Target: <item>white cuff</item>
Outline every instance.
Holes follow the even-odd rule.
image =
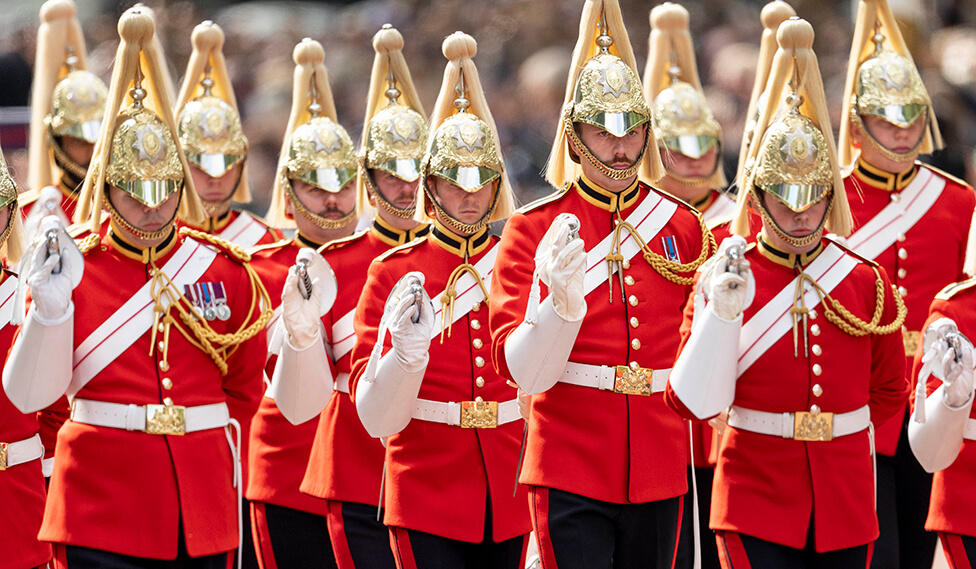
[[[369,434],[375,438],[388,437],[401,431],[410,422],[426,369],[426,365],[415,371],[406,371],[391,349],[381,358],[376,368],[375,377],[371,378],[364,377],[357,383],[356,394],[357,411],[363,425]]]
[[[723,319],[707,306],[697,317],[692,332],[674,366],[669,379],[672,389],[680,401],[699,419],[706,419],[715,416],[733,403],[737,374],[739,340],[742,324],[742,315],[731,321]]]
[[[23,327],[12,348],[3,371],[2,383],[8,397],[15,407],[23,413],[36,412],[51,405],[66,392],[72,378],[73,368],[73,325],[74,305],[70,302],[64,315],[51,323],[45,323],[31,306],[29,310]]]
[[[952,408],[944,400],[944,385],[938,388],[934,393],[925,399],[925,423],[920,423],[913,418],[909,422],[909,442],[913,453],[926,471],[930,473],[947,468],[952,464],[960,451],[965,432],[966,422],[969,417],[973,401],[973,396],[962,407]]]
[[[561,378],[582,324],[582,319],[573,322],[565,320],[555,311],[550,295],[540,304],[536,324],[530,324],[524,321],[506,338],[504,348],[507,366],[514,380],[525,393],[532,394],[541,393],[549,389]]]
[[[267,395],[273,398],[282,414],[292,424],[299,425],[314,418],[326,407],[333,390],[333,379],[329,360],[321,337],[316,334],[318,339],[305,348],[299,349],[292,344],[290,337],[286,337],[282,345],[275,367],[271,384],[267,391]]]

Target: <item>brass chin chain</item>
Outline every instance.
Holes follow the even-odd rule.
[[[681,176],[666,168],[666,175],[672,179],[689,188],[700,188],[708,186],[711,180],[712,174],[700,177],[687,177]]]
[[[641,166],[643,159],[648,147],[648,137],[650,129],[645,130],[644,144],[640,153],[634,163],[629,167],[623,170],[617,170],[605,164],[596,157],[581,140],[575,130],[570,115],[564,114],[564,127],[567,135],[574,144],[577,150],[600,172],[604,175],[613,180],[622,180],[630,178],[637,174]]]
[[[10,213],[5,227],[0,235],[0,247],[4,244],[11,233],[13,228],[13,221],[15,216],[19,215],[19,205],[16,199],[10,203]]]
[[[386,199],[380,191],[374,185],[368,171],[364,168],[362,171],[368,195],[373,196],[381,207],[389,213],[397,217],[405,219],[410,219],[414,217],[416,210],[416,199],[413,206],[405,208],[398,208]]]
[[[850,118],[861,139],[866,141],[871,148],[889,160],[902,164],[909,163],[913,163],[917,158],[919,153],[919,149],[925,138],[924,133],[910,150],[904,153],[899,153],[892,151],[876,140],[874,136],[865,128],[861,117],[856,110],[856,105],[852,105],[850,114]],[[928,121],[928,114],[926,113],[926,124]]]
[[[106,193],[103,199],[104,208],[109,210],[112,219],[115,223],[141,240],[148,241],[157,241],[162,239],[170,233],[177,216],[177,213],[159,229],[154,231],[147,231],[137,228],[127,221],[117,210],[108,198]],[[182,193],[179,199],[182,200]],[[179,209],[179,204],[176,211],[176,213]]]
[[[56,163],[61,169],[66,171],[72,175],[75,179],[84,180],[87,173],[87,167],[80,165],[66,154],[48,127],[45,130],[46,137]]]
[[[823,217],[815,231],[803,237],[796,237],[788,234],[780,228],[767,211],[761,199],[755,186],[751,190],[753,200],[757,203],[755,209],[759,211],[765,225],[771,227],[774,233],[793,247],[802,248],[821,240],[827,219],[829,218],[833,205],[833,192],[828,196],[829,201]]]
[[[496,188],[492,202],[486,213],[477,221],[473,224],[466,224],[454,218],[443,209],[438,202],[427,184],[425,179],[423,183],[424,190],[429,200],[433,205],[436,212],[440,214],[443,220],[448,227],[460,235],[471,235],[483,229],[488,223],[490,218],[493,213],[499,198],[500,188]]]
[[[290,180],[286,179],[284,186],[286,194],[295,209],[305,218],[320,228],[325,229],[339,229],[349,224],[356,216],[356,212],[355,208],[351,211],[340,218],[334,220],[325,218],[313,212],[306,207],[302,203],[295,193]]]
[[[216,217],[223,213],[226,208],[233,198],[233,191],[231,195],[224,199],[219,201],[211,201],[200,199],[205,211],[209,217]]]

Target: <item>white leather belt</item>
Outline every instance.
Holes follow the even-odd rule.
[[[482,401],[450,402],[446,403],[422,399],[418,399],[412,417],[416,419],[466,428],[491,428],[522,419],[519,413],[517,399],[502,402]]]
[[[563,383],[632,395],[649,395],[664,391],[671,368],[653,370],[646,368],[635,368],[628,366],[616,366],[592,365],[573,362],[567,362],[564,372],[559,381]]]
[[[10,443],[0,443],[0,472],[12,467],[42,458],[44,453],[44,449],[39,434],[35,434],[34,436],[24,440]]]
[[[152,434],[168,434],[175,435],[216,428],[223,428],[229,424],[230,418],[228,407],[225,402],[190,407],[159,405],[129,405],[82,399],[75,399],[72,404],[71,420],[91,425],[115,428]]]
[[[334,390],[337,391],[348,394],[349,392],[349,374],[344,372],[339,373],[334,383]]]
[[[822,412],[774,413],[747,409],[733,405],[728,412],[728,425],[738,429],[790,439],[809,441],[824,441],[862,431],[870,426],[870,411],[867,405],[854,411],[837,414]]]
[[[964,432],[964,439],[972,440],[976,440],[976,419],[969,418],[971,419],[967,419]]]

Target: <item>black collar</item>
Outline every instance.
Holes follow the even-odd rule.
[[[430,232],[430,225],[424,224],[420,224],[411,230],[402,230],[394,227],[377,215],[373,222],[372,229],[373,233],[382,241],[391,246],[396,246],[404,244],[426,235]]]
[[[442,224],[435,220],[430,235],[434,242],[446,250],[454,253],[462,258],[467,259],[478,254],[486,249],[490,242],[490,234],[487,226],[483,228],[471,236],[463,237],[456,234]]]
[[[634,182],[626,188],[618,192],[612,192],[598,186],[592,182],[581,176],[576,185],[581,196],[589,202],[601,208],[611,212],[617,212],[625,210],[635,203],[639,195],[639,182],[636,176]]]
[[[815,259],[823,250],[823,243],[819,242],[814,249],[806,253],[800,254],[787,253],[776,248],[768,242],[761,231],[757,237],[757,244],[759,252],[765,257],[776,263],[790,268],[801,267],[805,267]]]

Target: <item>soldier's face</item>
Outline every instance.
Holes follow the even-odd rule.
[[[140,230],[148,232],[156,232],[174,221],[179,204],[180,192],[175,192],[159,205],[155,207],[147,206],[120,188],[108,185],[109,198],[113,206],[126,222]]]
[[[864,127],[877,142],[892,152],[903,154],[910,152],[913,147],[917,149],[911,156],[907,156],[903,162],[897,162],[890,159],[874,148],[870,141],[864,140],[863,135],[857,128],[851,129],[854,140],[859,146],[861,151],[861,156],[867,163],[884,171],[895,173],[901,172],[911,168],[919,153],[917,146],[922,138],[927,122],[924,116],[920,117],[907,128],[902,128],[877,116],[861,116]]]
[[[763,199],[766,210],[782,231],[793,237],[802,238],[816,232],[825,215],[829,199],[822,199],[801,212],[796,212],[780,200],[769,194],[764,194]],[[813,249],[817,246],[816,241],[803,250],[798,250],[779,238],[773,230],[765,230],[764,235],[768,236],[776,247],[788,253],[803,253]]]
[[[485,185],[473,192],[469,192],[442,178],[432,175],[427,178],[429,186],[442,209],[454,219],[465,224],[474,224],[483,218],[491,206],[493,196],[498,184],[497,180]]]
[[[595,157],[605,164],[616,170],[624,170],[634,165],[643,147],[647,127],[646,123],[635,128],[622,136],[618,137],[603,129],[587,123],[577,123],[580,139]]]
[[[79,165],[86,167],[89,165],[93,152],[94,144],[81,139],[66,135],[61,138],[61,146],[66,155],[73,161]]]
[[[331,192],[297,179],[292,179],[291,182],[296,195],[304,207],[323,218],[335,220],[343,217],[353,211],[356,205],[355,183],[349,182],[337,192]]]
[[[717,146],[713,146],[704,154],[698,158],[692,158],[680,152],[670,150],[662,146],[659,149],[662,161],[667,171],[681,177],[688,178],[699,178],[710,176],[715,170],[718,158],[718,153]]]
[[[208,174],[195,165],[191,163],[189,168],[196,192],[201,199],[208,202],[219,203],[229,200],[237,186],[243,167],[243,161],[232,167],[220,177],[215,177]]]
[[[413,207],[416,202],[417,191],[419,183],[419,178],[412,182],[406,181],[383,170],[375,169],[370,169],[369,172],[372,178],[375,188],[381,193],[383,198],[396,207],[402,209]]]

